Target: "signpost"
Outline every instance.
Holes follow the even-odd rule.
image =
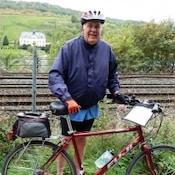
[[[37,44],[33,43],[33,64],[32,79],[32,112],[36,112],[36,92],[37,86],[36,88],[37,82],[37,58],[38,60],[37,55],[37,50],[36,45]]]

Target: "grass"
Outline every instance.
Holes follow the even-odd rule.
[[[49,33],[51,33],[55,28],[56,21],[58,20],[58,17],[50,16],[52,17],[45,16],[41,16],[23,15],[12,15],[0,14],[1,23],[0,25],[0,29],[4,30],[3,31],[3,35],[5,36],[5,35],[7,36],[9,41],[17,41],[21,33],[21,32],[28,31],[35,31],[42,32],[46,34],[47,40],[49,40]]]
[[[92,175],[93,172],[97,170],[97,168],[95,165],[95,160],[107,149],[114,149],[116,153],[124,146],[128,143],[129,140],[132,140],[133,135],[124,133],[119,135],[103,136],[96,136],[88,138],[87,148],[85,157],[84,161],[84,165],[87,175]],[[151,134],[155,134],[154,125],[156,130],[158,129],[159,117],[156,118],[149,123],[147,127],[144,128],[144,133],[148,136],[148,140],[152,142],[153,144],[164,143],[175,145],[175,134],[174,132],[175,128],[174,124],[174,119],[173,115],[168,115],[164,118],[161,129],[160,128],[159,133],[155,139],[149,139]],[[105,103],[100,103],[101,111],[101,117],[95,121],[93,129],[94,130],[100,129],[119,128],[128,126],[132,123],[122,120],[125,113],[114,110],[109,110],[110,106]],[[1,148],[1,160],[0,164],[2,165],[2,162],[7,152],[16,144],[16,140],[14,143],[9,143],[8,141],[4,140],[5,134],[12,122],[12,117],[4,118],[3,123],[3,132],[1,142],[3,141]],[[126,156],[121,159],[106,175],[110,175],[119,174],[124,174],[129,163],[132,157],[137,153],[137,149],[135,149],[134,152],[130,153]],[[58,128],[58,126],[54,125],[55,128]],[[115,107],[116,105],[112,106]],[[168,111],[172,112],[171,110]]]

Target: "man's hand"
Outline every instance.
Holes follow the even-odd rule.
[[[118,95],[119,93],[118,89],[117,91],[116,91],[112,93],[114,97]]]
[[[80,111],[80,107],[75,100],[71,99],[72,100],[67,100],[66,103],[68,106],[68,110],[69,114],[71,114],[76,113]]]
[[[128,100],[128,97],[117,91],[114,93],[113,94],[113,102],[115,102],[119,104],[127,104]]]

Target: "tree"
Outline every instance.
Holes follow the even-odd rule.
[[[73,15],[71,17],[71,22],[74,23],[78,23],[79,22],[79,18],[78,20],[77,17]]]
[[[103,38],[110,43],[113,49],[114,53],[117,58],[120,72],[127,72],[127,73],[131,72],[140,71],[140,62],[139,58],[141,57],[142,53],[142,52],[139,48],[135,43],[135,39],[133,34],[134,32],[134,28],[132,24],[126,22],[121,25],[116,26],[118,25],[112,26],[110,25],[105,28],[106,29],[104,32],[104,36]]]
[[[3,46],[5,46],[9,45],[9,42],[7,36],[4,36],[3,41]]]
[[[151,23],[148,23],[141,25],[135,29],[135,31],[136,45],[141,49],[143,53],[144,65],[145,70],[149,72],[159,73],[163,71],[165,74],[165,72],[170,73],[172,70],[172,66],[174,65],[175,51],[174,53],[175,47],[175,30],[173,22],[169,21],[165,21],[158,24],[153,21],[149,22]]]

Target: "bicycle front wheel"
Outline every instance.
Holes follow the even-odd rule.
[[[32,141],[23,143],[14,148],[7,156],[4,162],[2,169],[2,175],[41,175],[39,174],[46,175],[56,175],[60,173],[62,175],[76,175],[76,171],[75,166],[72,160],[66,151],[62,151],[60,155],[57,157],[61,156],[62,164],[64,161],[64,166],[63,170],[58,170],[59,164],[58,158],[49,165],[48,169],[43,171],[41,168],[43,164],[47,162],[47,161],[53,154],[55,150],[58,146],[52,143],[46,141],[38,140],[34,140]],[[59,171],[58,173],[56,172]]]
[[[159,175],[174,175],[175,173],[175,147],[174,147],[170,145],[156,145],[158,146],[154,146],[151,148],[152,156],[155,168],[156,168],[156,174]],[[146,167],[144,159],[146,155],[144,151],[143,151],[140,153],[133,159],[126,172],[126,175],[151,175],[151,174]]]

